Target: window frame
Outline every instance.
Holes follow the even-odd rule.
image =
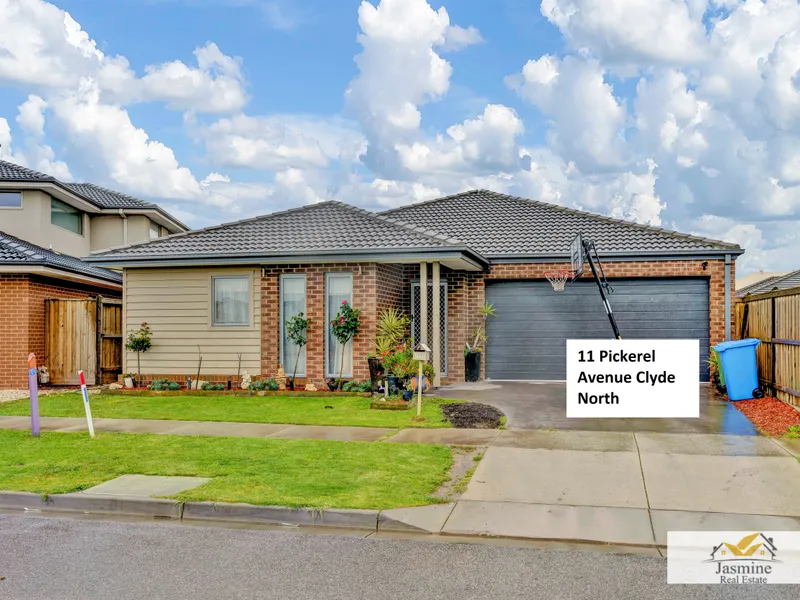
[[[85,228],[84,217],[84,212],[60,200],[51,196],[50,199],[50,221],[51,225],[58,227],[63,230],[79,236],[84,237]],[[58,224],[53,221],[53,209],[54,203],[75,211],[79,215],[80,223],[80,231],[78,232]]]
[[[307,276],[303,273],[296,273],[292,274],[281,274],[279,280],[279,294],[280,336],[279,344],[280,364],[284,364],[284,369],[288,376],[290,372],[294,367],[294,363],[289,364],[286,362],[285,349],[285,338],[286,322],[287,318],[284,309],[284,281],[294,279],[301,279],[303,282],[303,314],[307,316],[308,297],[307,296]],[[308,363],[307,344],[302,351],[306,352],[305,370],[297,372],[296,377],[307,378]]]
[[[324,364],[325,377],[330,378],[338,378],[339,376],[337,365],[333,365],[333,373],[330,371],[328,362],[331,339],[331,322],[333,318],[338,310],[332,312],[329,300],[330,280],[336,278],[349,279],[350,283],[350,304],[353,305],[354,291],[354,280],[353,273],[349,271],[331,272],[325,274],[324,309],[326,325],[325,334],[325,347]],[[343,372],[341,378],[352,378],[354,367],[354,344],[352,339],[350,345],[350,355],[351,373]]]
[[[24,196],[22,190],[12,190],[0,189],[0,195],[19,195],[19,206],[4,206],[0,205],[0,210],[23,210]]]
[[[252,327],[253,321],[253,294],[252,275],[247,273],[240,274],[210,275],[210,282],[209,307],[209,326],[214,329],[219,328],[231,328],[248,329]],[[215,299],[216,281],[220,279],[245,279],[247,282],[247,296],[248,300],[247,323],[217,323],[215,317]]]
[[[149,222],[149,239],[152,240],[159,239],[161,236],[161,229],[159,224],[151,220]],[[155,227],[155,236],[153,235],[154,231]]]

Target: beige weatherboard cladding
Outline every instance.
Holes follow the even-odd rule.
[[[193,375],[197,372],[199,344],[203,357],[201,377],[203,373],[214,375],[237,375],[238,353],[242,354],[241,369],[252,375],[260,374],[261,368],[260,354],[261,344],[260,319],[260,268],[246,268],[125,269],[124,311],[125,336],[138,329],[146,321],[152,330],[152,349],[141,355],[142,374],[151,375]],[[211,299],[212,277],[248,276],[250,280],[250,323],[246,326],[213,326],[211,322]],[[126,351],[124,371],[136,373],[136,353]]]

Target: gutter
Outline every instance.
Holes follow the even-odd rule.
[[[138,267],[159,266],[163,267],[241,264],[289,264],[301,262],[316,263],[351,262],[356,261],[393,262],[406,261],[410,263],[428,260],[456,259],[465,261],[479,270],[484,270],[489,264],[486,259],[464,246],[450,246],[440,249],[380,249],[352,249],[330,252],[311,250],[303,252],[279,252],[268,254],[261,252],[226,254],[195,253],[181,256],[167,255],[132,256],[107,258],[102,255],[91,256],[81,259],[86,262],[104,266],[127,267]]]
[[[724,249],[700,249],[665,251],[629,251],[599,252],[601,260],[610,262],[617,261],[627,261],[631,262],[642,261],[675,260],[702,260],[706,259],[717,260],[727,257],[744,255],[745,249],[732,247]],[[547,253],[521,254],[499,254],[485,255],[493,263],[505,263],[509,264],[520,263],[570,262],[571,258],[570,254],[565,252],[561,253],[549,252]]]

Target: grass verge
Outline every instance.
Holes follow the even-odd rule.
[[[424,398],[422,414],[425,421],[413,422],[417,410],[395,411],[369,409],[372,398],[353,396],[335,397],[306,397],[170,396],[129,396],[104,394],[91,396],[90,400],[93,416],[97,418],[121,418],[293,424],[302,425],[361,426],[395,428],[417,427],[426,428],[444,428],[452,426],[442,417],[441,404],[460,402],[448,399]],[[51,417],[80,417],[85,414],[80,393],[69,393],[39,397],[40,415]],[[0,416],[28,416],[30,412],[29,401],[27,399],[0,404]]]
[[[195,476],[214,478],[208,483],[173,497],[185,501],[242,502],[254,504],[322,508],[369,508],[374,509],[424,505],[441,501],[430,496],[447,479],[452,460],[450,447],[424,444],[388,444],[286,439],[223,438],[130,434],[101,434],[93,440],[85,434],[61,433],[44,433],[38,439],[26,432],[0,430],[0,490],[53,494],[80,491],[124,474]]]

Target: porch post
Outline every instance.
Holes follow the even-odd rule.
[[[432,324],[433,330],[432,362],[435,370],[434,386],[440,386],[441,356],[441,311],[440,304],[441,300],[440,295],[440,262],[433,262],[432,288],[433,322]]]
[[[419,312],[420,326],[420,339],[415,341],[418,343],[423,343],[427,344],[428,340],[428,313],[427,296],[428,288],[427,284],[428,276],[427,262],[420,262],[420,308]]]

